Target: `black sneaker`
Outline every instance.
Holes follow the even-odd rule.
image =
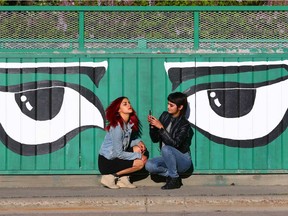
[[[160,188],[164,190],[167,189],[176,189],[181,187],[182,185],[181,179],[180,177],[174,178],[169,177],[168,176],[167,181],[165,185]]]

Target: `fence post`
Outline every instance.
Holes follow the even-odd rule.
[[[79,49],[80,51],[84,51],[85,38],[83,37],[85,37],[84,32],[84,13],[83,11],[79,11],[79,15],[78,19],[79,25],[78,39]]]

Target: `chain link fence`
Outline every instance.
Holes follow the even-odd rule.
[[[282,5],[281,10],[246,11],[247,7],[236,7],[240,10],[227,10],[198,8],[186,7],[184,11],[176,7],[165,7],[160,10],[156,7],[147,7],[139,11],[139,7],[130,7],[129,11],[126,7],[113,7],[113,11],[103,7],[92,10],[88,7],[75,7],[75,9],[52,10],[56,7],[35,7],[29,10],[19,9],[14,11],[8,6],[6,11],[3,6],[0,12],[0,52],[15,51],[30,51],[45,50],[65,52],[73,50],[89,51],[120,52],[175,52],[200,51],[212,52],[216,50],[247,49],[259,49],[263,52],[273,49],[284,50],[288,47],[288,7]]]

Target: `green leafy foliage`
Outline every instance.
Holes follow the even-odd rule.
[[[77,6],[81,5],[92,6],[239,6],[273,5],[283,5],[288,4],[286,0],[0,0],[0,5],[31,5],[46,6],[73,5]]]

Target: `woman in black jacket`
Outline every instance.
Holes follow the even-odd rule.
[[[145,167],[148,172],[152,174],[158,174],[167,178],[165,185],[160,188],[165,189],[173,189],[181,187],[182,183],[179,173],[182,173],[188,170],[192,164],[190,151],[190,147],[193,134],[190,123],[185,116],[188,104],[186,95],[180,92],[170,93],[168,97],[168,111],[163,112],[158,121],[158,119],[151,115],[148,116],[148,121],[150,125],[150,136],[153,142],[159,142],[161,151],[161,156],[148,160]]]

